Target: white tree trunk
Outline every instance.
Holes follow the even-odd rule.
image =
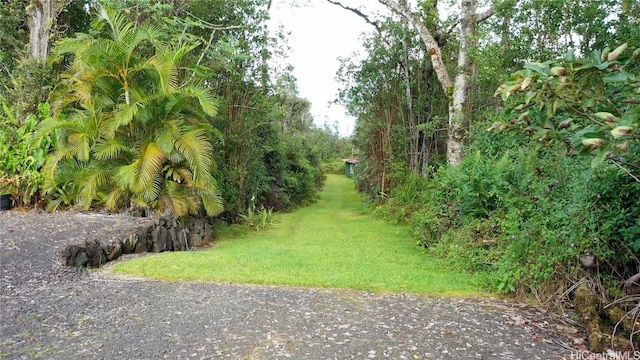
[[[462,148],[465,135],[465,118],[464,107],[467,101],[467,93],[469,85],[469,75],[470,61],[468,53],[474,32],[475,22],[474,18],[476,5],[474,0],[461,0],[460,45],[458,55],[458,64],[456,74],[455,83],[452,82],[442,58],[441,50],[430,31],[422,22],[420,18],[406,7],[394,0],[380,0],[378,1],[406,19],[416,28],[430,56],[437,77],[449,101],[449,122],[447,148],[447,157],[448,163],[454,166],[458,166],[463,157]]]
[[[43,63],[47,60],[49,53],[49,41],[54,21],[54,0],[32,0],[26,9],[28,15],[29,39],[29,46],[28,50],[30,59]]]
[[[475,22],[474,18],[476,5],[475,0],[461,0],[461,9],[459,45],[457,71],[449,108],[449,123],[447,149],[447,159],[449,163],[454,166],[458,166],[463,156],[463,143],[465,135],[466,122],[465,109],[468,97],[469,82],[471,67],[471,61],[469,57],[469,53],[475,32]]]
[[[437,77],[446,94],[451,94],[453,85],[450,77],[446,70],[442,57],[441,50],[439,46],[429,30],[422,22],[420,18],[406,7],[400,6],[400,4],[394,0],[379,0],[380,3],[386,6],[394,12],[400,15],[406,19],[418,30],[420,37],[426,48],[431,59]]]

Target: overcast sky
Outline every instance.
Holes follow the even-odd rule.
[[[338,97],[339,84],[335,79],[339,64],[338,57],[349,57],[355,52],[363,53],[359,38],[363,32],[372,32],[373,28],[356,15],[331,4],[324,0],[298,1],[303,4],[292,8],[290,0],[275,0],[270,12],[272,25],[282,24],[286,31],[290,31],[289,44],[291,51],[288,61],[294,68],[293,75],[298,79],[299,96],[312,102],[311,112],[317,125],[328,123],[332,126],[337,120],[342,136],[350,136],[354,128],[355,120],[348,115],[342,106],[329,104]],[[348,0],[344,2],[353,5],[362,4],[371,10],[378,9],[377,2],[372,1]]]

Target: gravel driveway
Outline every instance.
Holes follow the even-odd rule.
[[[495,299],[446,298],[396,294],[374,294],[360,291],[315,289],[213,283],[169,282],[119,278],[104,271],[89,271],[61,266],[56,259],[56,254],[69,239],[122,231],[133,223],[124,217],[109,222],[87,221],[81,214],[63,213],[49,214],[25,213],[14,210],[0,212],[0,297],[1,303],[0,358],[7,359],[380,359],[564,359],[578,358],[576,352],[563,345],[571,339],[563,335],[578,333],[578,329],[558,317],[527,306]]]

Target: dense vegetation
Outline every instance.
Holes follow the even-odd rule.
[[[339,98],[358,120],[353,140],[359,156],[357,183],[375,212],[393,221],[409,223],[418,244],[464,270],[488,273],[495,290],[535,297],[543,303],[559,305],[579,297],[577,289],[586,284],[599,295],[602,305],[625,295],[617,284],[640,271],[640,49],[640,2],[625,0],[564,1],[560,0],[505,0],[481,4],[465,1],[443,21],[437,1],[378,0],[394,11],[376,17],[362,9],[351,9],[375,26],[363,39],[367,53],[365,58],[344,58],[338,75],[345,82]],[[285,35],[270,36],[266,26],[271,0],[210,1],[43,1],[9,0],[0,9],[0,185],[20,204],[64,208],[105,208],[136,213],[161,212],[175,216],[198,213],[231,222],[269,216],[269,209],[284,210],[313,200],[322,181],[324,164],[339,173],[335,160],[353,152],[332,128],[316,128],[309,113],[310,101],[298,97],[295,80],[282,60],[287,52]],[[40,27],[50,32],[40,42],[52,41],[50,54],[38,50],[29,19],[43,2],[52,4],[53,16]],[[624,289],[629,295],[640,290],[628,282]],[[343,0],[340,8],[349,10],[349,0]]]
[[[285,63],[279,60],[286,48],[285,35],[269,36],[267,3],[259,1],[187,1],[155,2],[133,1],[91,1],[51,2],[56,17],[50,19],[52,44],[46,62],[30,55],[28,15],[39,4],[9,0],[0,10],[3,36],[0,45],[1,84],[0,89],[0,174],[3,193],[11,193],[17,206],[42,205],[49,209],[82,208],[104,208],[111,211],[128,211],[136,214],[158,212],[178,217],[190,214],[206,214],[230,222],[236,222],[263,211],[285,210],[314,200],[323,178],[322,164],[340,159],[347,140],[341,138],[335,128],[315,126],[309,113],[310,101],[298,97],[295,81]]]

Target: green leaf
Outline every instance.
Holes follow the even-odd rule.
[[[528,94],[524,97],[524,102],[528,104],[529,104],[538,93],[537,91],[530,91],[526,93]]]
[[[599,58],[601,62],[606,61],[611,50],[610,47],[605,47],[602,52],[601,55],[597,58]]]
[[[582,105],[586,108],[590,108],[594,106],[595,104],[595,99],[592,97],[588,97],[583,100],[583,104]]]
[[[604,83],[624,82],[626,81],[630,78],[629,77],[626,73],[622,72],[618,72],[609,75],[603,78]]]
[[[550,74],[549,73],[549,66],[543,63],[530,63],[525,65],[524,66],[525,69],[529,69],[541,74],[546,75]]]
[[[525,90],[530,86],[532,82],[532,78],[530,77],[526,77],[522,82],[520,87],[520,91],[524,91]]]
[[[565,55],[564,60],[568,62],[573,62],[575,59],[575,55],[573,49],[570,49]]]
[[[607,112],[596,112],[598,113],[594,113],[593,116],[601,120],[608,122],[612,122],[618,119],[612,114]]]
[[[506,102],[507,100],[521,85],[520,83],[516,83],[509,86],[502,92],[502,98],[503,102]]]
[[[157,197],[157,195],[159,188],[157,184],[157,179],[163,167],[163,164],[165,160],[165,155],[154,142],[149,142],[140,149],[137,162],[140,164],[136,175],[136,181],[132,190],[137,193],[141,193],[149,191],[152,188]],[[148,192],[144,198],[147,199],[151,198]]]
[[[571,118],[569,118],[563,121],[558,125],[559,129],[564,129],[570,126],[570,125],[573,121],[573,119]]]
[[[529,110],[526,111],[520,114],[517,120],[519,122],[524,121],[522,120],[526,119],[529,114]]]
[[[550,74],[556,76],[566,76],[567,74],[567,69],[561,66],[553,66],[549,71]]]
[[[599,148],[605,145],[606,141],[602,139],[595,137],[593,138],[586,138],[582,139],[582,145],[588,147],[592,149]]]

